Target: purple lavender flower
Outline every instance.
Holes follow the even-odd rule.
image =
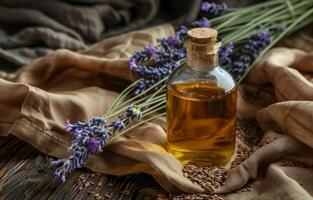
[[[203,17],[198,20],[193,22],[192,21],[192,26],[197,27],[205,27],[210,28],[211,26],[210,22],[209,21],[206,17]]]
[[[52,165],[58,166],[54,174],[61,178],[62,181],[65,181],[65,176],[75,170],[84,166],[84,162],[87,158],[89,154],[93,153],[97,153],[102,151],[102,146],[107,144],[111,134],[104,126],[106,121],[100,117],[95,117],[88,122],[77,122],[72,125],[68,119],[66,126],[66,129],[70,134],[73,139],[71,146],[68,148],[73,152],[70,157],[66,159],[62,159],[52,162]]]
[[[206,12],[207,12],[211,9],[213,5],[211,3],[207,2],[203,2],[201,6],[201,11]]]
[[[153,85],[167,76],[172,72],[172,70],[179,66],[178,61],[186,57],[186,50],[184,46],[184,42],[188,35],[188,29],[183,26],[175,34],[167,38],[158,39],[159,45],[160,46],[154,47],[151,45],[147,46],[143,51],[135,52],[129,62],[130,67],[137,76],[144,79],[138,83],[133,94],[137,95],[144,91],[148,88],[152,87]],[[140,65],[139,63],[143,62],[149,60],[151,60],[156,63],[160,63],[160,66],[150,66]]]
[[[167,40],[168,46],[172,46],[176,45],[179,41],[176,35],[171,35],[173,36],[169,36]]]
[[[281,25],[277,25],[279,26],[276,26],[269,28],[269,32],[272,34],[275,34],[283,32],[285,29],[285,27]]]
[[[120,131],[125,128],[125,125],[123,121],[121,120],[115,120],[117,121],[113,121],[110,125],[110,128],[111,126],[114,130],[115,132],[116,130]]]
[[[118,127],[120,126],[126,126],[130,124],[131,124],[134,119],[139,120],[143,117],[142,116],[141,108],[132,105],[127,108],[126,112],[120,115],[119,114],[119,118],[118,122],[111,122],[115,124],[113,125],[112,126],[116,129],[120,128]],[[122,124],[120,125],[120,122],[122,122]]]
[[[136,118],[134,119],[140,120],[142,117],[142,113],[140,108],[135,106],[131,106],[127,108],[126,114],[125,118],[126,117],[133,119]]]
[[[203,2],[201,6],[201,11],[205,13],[206,15],[207,13],[210,17],[214,17],[219,16],[225,14],[226,11],[227,13],[228,7],[225,3],[219,4],[218,4],[208,1],[205,2]]]
[[[69,172],[68,167],[63,167],[65,168],[58,168],[56,169],[54,174],[62,180],[62,182],[65,182],[66,178],[66,174],[68,170]],[[65,166],[69,166],[65,163],[67,162],[65,160],[64,163],[61,163]]]
[[[167,76],[177,67],[180,65],[178,61],[186,57],[186,50],[184,46],[184,42],[188,35],[188,29],[183,26],[175,34],[167,38],[162,38],[158,40],[159,46],[155,46],[149,45],[142,51],[135,52],[129,62],[130,69],[140,78],[144,78],[137,85],[134,91],[134,95],[138,95],[147,89],[152,87],[153,85]],[[201,9],[207,16],[216,16],[224,14],[228,9],[227,4],[217,4],[210,2],[205,2],[201,5]],[[192,25],[198,27],[212,27],[209,21],[205,16],[197,21],[193,22]],[[149,60],[153,61],[156,64],[161,64],[153,67],[143,65],[142,64]],[[157,87],[154,89],[158,89]]]
[[[102,145],[101,141],[95,138],[91,138],[86,141],[86,145],[87,149],[88,149],[93,153],[97,153],[102,151]]]
[[[60,178],[65,183],[66,175],[70,173],[76,169],[83,167],[84,163],[82,162],[87,159],[88,154],[86,154],[86,151],[88,151],[84,148],[82,147],[74,153],[75,154],[70,156],[70,157],[66,159],[62,159],[55,161],[54,161],[50,164],[54,165],[59,166],[55,171],[55,173],[54,174]]]
[[[57,168],[55,171],[55,175],[59,177],[64,182],[67,174],[68,174],[75,170],[84,166],[84,162],[88,157],[91,154],[102,152],[102,147],[109,142],[110,137],[114,135],[116,131],[120,131],[125,128],[125,126],[135,119],[140,120],[142,116],[141,109],[135,106],[130,106],[125,113],[119,116],[120,120],[113,121],[109,126],[105,126],[106,122],[102,117],[95,117],[88,122],[77,122],[72,125],[68,119],[67,121],[66,130],[70,133],[73,139],[71,146],[68,148],[74,153],[68,158],[64,159],[60,159],[52,162],[51,164],[57,166]]]
[[[230,72],[233,76],[236,81],[240,80],[241,76],[245,73],[248,68],[261,52],[271,43],[272,39],[268,31],[260,31],[260,32],[256,34],[251,36],[248,40],[247,43],[242,46],[239,51],[234,54],[232,58],[231,68],[229,70]]]
[[[100,127],[105,126],[103,125],[107,122],[102,118],[104,117],[95,117],[90,120],[90,124],[93,126]]]
[[[155,53],[156,49],[152,44],[150,44],[146,46],[145,49],[145,50],[149,56],[151,56]]]
[[[231,58],[231,54],[233,53],[234,49],[234,45],[231,41],[230,43],[224,45],[220,48],[219,53],[219,63],[222,67],[226,69],[230,67],[232,61]]]

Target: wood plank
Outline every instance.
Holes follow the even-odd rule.
[[[141,174],[118,177],[95,173],[87,169],[83,169],[73,172],[63,184],[58,178],[53,175],[53,170],[50,164],[52,158],[36,150],[24,142],[16,138],[12,137],[10,138],[1,138],[0,159],[0,199],[10,200],[29,199],[48,199],[52,200],[57,199],[109,199],[126,200],[134,198],[138,191],[145,187],[149,187],[149,183],[156,184],[154,180],[150,176]]]
[[[13,140],[9,140],[8,143],[3,144],[3,145],[0,152],[0,179],[3,175],[5,166],[10,160],[11,159],[17,154],[18,154],[19,150],[25,145],[25,143],[20,141],[21,140],[15,139]]]
[[[11,135],[10,135],[6,137],[1,137],[0,135],[0,148],[1,150],[2,146],[6,144],[7,142],[8,144],[8,141],[13,139],[14,137]]]

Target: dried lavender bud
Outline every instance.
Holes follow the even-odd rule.
[[[210,16],[210,17],[214,17],[219,16],[224,14],[228,11],[228,7],[225,3],[219,4],[214,3],[210,1],[206,1],[202,3],[201,7],[201,11]]]
[[[277,34],[282,32],[287,28],[283,25],[275,25],[277,26],[273,26],[269,28],[268,29],[270,34],[274,34],[272,35]],[[264,29],[263,27],[261,30]]]
[[[159,46],[155,46],[149,45],[142,51],[135,52],[129,62],[130,67],[137,76],[143,78],[143,80],[139,82],[136,88],[134,93],[135,95],[139,94],[147,89],[151,87],[156,83],[169,75],[175,68],[179,66],[179,60],[185,58],[186,54],[186,50],[184,47],[184,42],[187,37],[187,33],[188,29],[183,26],[175,34],[167,38],[158,39]],[[151,60],[155,63],[160,63],[160,66],[147,66],[138,64],[150,60]]]
[[[228,68],[230,72],[236,81],[240,80],[241,76],[246,72],[248,68],[261,52],[271,43],[272,39],[268,31],[263,31],[251,36],[246,44],[245,44],[233,55],[232,60],[231,67]]]
[[[209,22],[208,18],[204,17],[200,18],[199,20],[192,22],[192,26],[197,27],[205,27],[210,28],[211,26],[210,22]]]
[[[108,130],[104,128],[105,120],[102,118],[96,117],[87,122],[77,122],[72,124],[67,120],[66,130],[71,134],[69,135],[73,138],[72,145],[68,148],[74,152],[69,158],[57,160],[52,162],[52,164],[58,166],[54,174],[61,178],[62,181],[65,181],[65,176],[76,169],[80,168],[84,166],[84,162],[87,158],[90,153],[97,153],[102,151],[102,146],[107,143],[110,136]]]
[[[233,53],[234,49],[234,45],[231,41],[230,43],[224,45],[220,48],[219,53],[219,63],[224,69],[228,69],[231,65],[232,60],[231,59],[231,54]]]
[[[117,121],[113,121],[109,126],[109,127],[113,127],[114,131],[118,130],[119,131],[120,131],[125,128],[125,125],[123,121],[121,120],[115,120]]]
[[[86,145],[88,150],[89,149],[91,152],[96,153],[101,152],[102,150],[101,141],[94,138],[89,138],[91,139],[86,140]]]
[[[79,168],[83,167],[85,161],[91,153],[92,154],[102,152],[103,146],[107,144],[111,136],[113,136],[116,132],[124,129],[126,125],[130,124],[132,120],[137,119],[137,120],[141,119],[142,114],[140,109],[134,106],[130,106],[125,113],[119,116],[120,119],[112,122],[105,128],[106,121],[100,117],[96,117],[92,119],[88,122],[77,122],[73,124],[67,121],[66,129],[69,133],[72,139],[72,143],[69,149],[74,153],[68,158],[64,159],[60,159],[52,162],[52,165],[58,166],[55,171],[55,175],[59,177],[63,181],[65,181],[66,175]]]

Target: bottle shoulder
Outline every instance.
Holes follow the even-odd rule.
[[[213,68],[204,67],[201,69],[198,68],[194,69],[190,67],[186,64],[184,64],[174,70],[170,75],[168,81],[168,85],[183,84],[207,84],[214,85],[220,88],[224,89],[225,92],[230,92],[236,88],[236,84],[234,80],[230,74],[225,70],[222,68],[218,66],[212,67]]]

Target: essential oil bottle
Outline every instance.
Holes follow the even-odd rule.
[[[236,138],[235,133],[236,107],[237,89],[234,81],[230,74],[218,65],[218,52],[220,44],[217,40],[218,31],[207,28],[195,28],[188,32],[189,38],[186,43],[187,53],[187,62],[173,71],[169,78],[167,85],[167,145],[168,151],[184,164],[190,163],[202,166],[211,165],[222,165],[227,163],[230,159],[235,149]]]

